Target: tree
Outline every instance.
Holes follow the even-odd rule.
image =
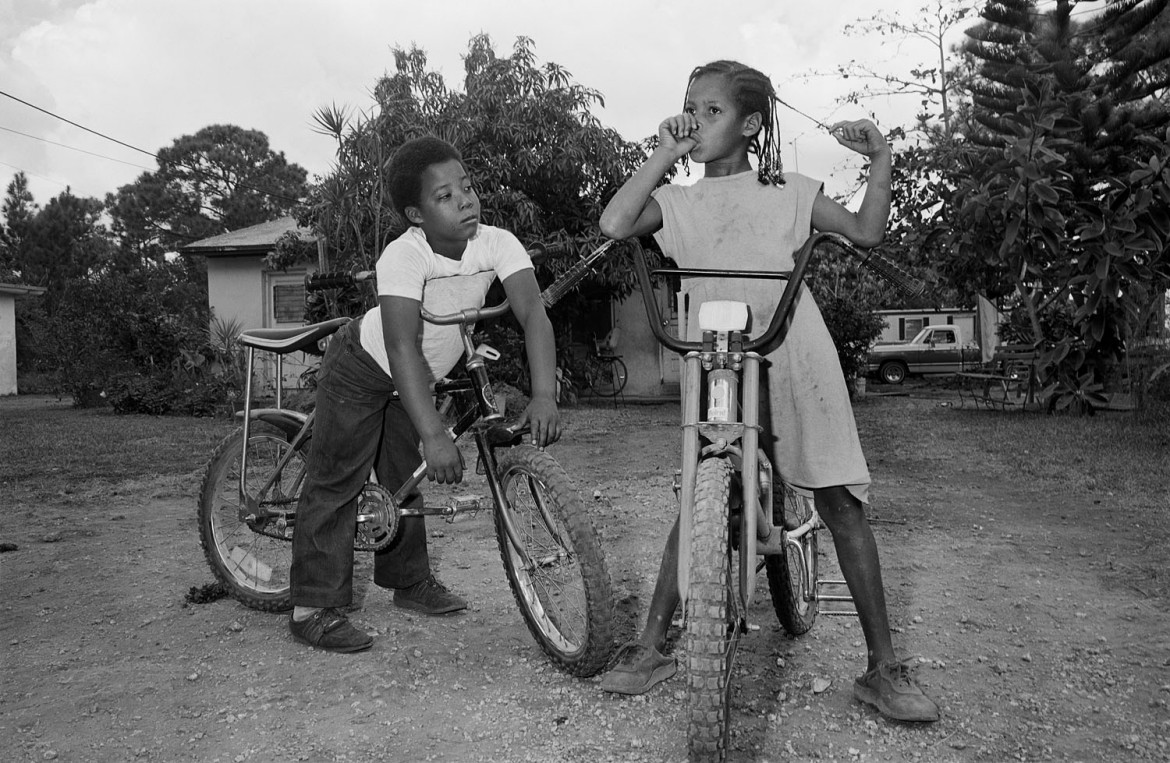
[[[1026,0],[990,2],[984,10],[985,23],[971,29],[970,52],[980,61],[979,78],[972,86],[973,112],[979,125],[960,153],[958,165],[966,171],[950,200],[953,224],[949,240],[966,261],[985,261],[1001,289],[1007,275],[1031,321],[1034,341],[1055,342],[1047,359],[1056,393],[1068,398],[1106,381],[1110,364],[1123,355],[1127,340],[1154,297],[1170,286],[1170,174],[1166,130],[1170,117],[1165,98],[1170,50],[1170,15],[1167,0],[1113,0],[1101,14],[1082,22],[1073,18],[1073,1],[1059,0],[1052,12],[1042,13]],[[1048,309],[1071,311],[1076,334],[1070,337],[1045,337],[1043,312]]]
[[[286,216],[306,195],[306,171],[271,149],[265,133],[229,125],[212,125],[175,140],[171,146],[158,151],[158,171],[144,173],[133,183],[122,187],[106,198],[114,228],[125,249],[135,252],[140,258],[155,261],[181,244]]]
[[[376,106],[352,119],[338,106],[321,109],[315,117],[320,130],[338,142],[336,168],[315,188],[300,221],[323,233],[328,243],[328,268],[370,269],[386,243],[407,228],[390,207],[382,170],[395,149],[410,138],[430,133],[450,141],[462,151],[480,195],[484,222],[511,229],[524,243],[542,243],[580,254],[601,241],[596,222],[606,201],[643,158],[642,149],[600,124],[589,108],[603,102],[600,93],[573,82],[568,71],[553,63],[538,66],[530,38],[518,38],[509,57],[498,56],[486,34],[472,38],[464,63],[464,91],[450,90],[439,74],[428,69],[426,54],[417,48],[395,50],[396,72],[379,80],[373,90]],[[598,281],[621,295],[634,287],[633,270],[618,258],[608,258],[598,269]],[[574,257],[550,258],[537,273],[548,280],[570,265]],[[572,297],[561,305],[553,319],[564,322],[573,312]]]

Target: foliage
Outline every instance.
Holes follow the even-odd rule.
[[[538,265],[538,280],[548,283],[601,241],[596,222],[606,201],[645,156],[640,146],[623,141],[614,130],[602,126],[589,109],[603,102],[600,94],[571,80],[570,74],[554,62],[538,66],[531,39],[519,37],[510,56],[498,56],[486,34],[472,38],[465,59],[464,91],[451,90],[438,73],[428,68],[426,54],[417,48],[395,50],[396,71],[380,79],[373,89],[375,106],[353,118],[337,106],[322,108],[316,115],[318,130],[337,141],[337,162],[332,172],[317,186],[299,215],[300,223],[321,232],[328,243],[327,270],[370,270],[383,247],[407,227],[391,208],[383,170],[396,148],[410,138],[433,133],[460,148],[481,197],[483,222],[512,230],[526,244],[544,243],[563,254]],[[620,297],[635,285],[632,267],[613,256],[599,264],[594,281]],[[570,295],[552,315],[555,324],[569,323],[579,312],[578,295]],[[309,308],[361,309],[349,295],[334,305],[322,297]]]
[[[158,150],[158,171],[142,173],[136,181],[107,196],[106,203],[113,221],[113,230],[124,247],[144,259],[156,261],[164,254],[186,243],[287,216],[306,193],[306,171],[270,148],[266,134],[232,125],[212,125],[175,140],[172,146]]]
[[[46,315],[31,329],[44,369],[57,375],[62,389],[72,395],[75,403],[80,406],[96,405],[111,379],[122,374],[169,375],[175,363],[183,364],[184,352],[205,343],[209,315],[199,287],[191,283],[184,261],[154,265],[132,272],[111,271],[71,281],[68,293],[53,315]]]
[[[856,389],[856,380],[865,376],[869,349],[882,333],[884,321],[876,312],[882,303],[883,288],[876,279],[859,270],[856,262],[834,252],[832,246],[823,250],[819,249],[811,261],[806,281],[816,301],[836,348],[843,374],[852,394]]]

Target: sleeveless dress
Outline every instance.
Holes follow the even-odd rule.
[[[870,479],[848,394],[833,341],[809,290],[801,287],[784,341],[767,355],[761,372],[768,385],[760,422],[771,425],[773,462],[785,481],[804,494],[819,487],[844,486],[862,502],[867,502]],[[652,194],[662,209],[663,227],[653,235],[663,251],[681,267],[773,271],[789,271],[794,266],[794,254],[811,234],[812,204],[821,190],[821,182],[795,173],[786,173],[784,186],[763,185],[752,171],[729,176],[704,178],[689,186],[664,185]],[[687,340],[700,339],[697,320],[699,306],[707,300],[733,300],[748,303],[751,313],[750,334],[757,335],[766,329],[786,283],[780,280],[692,278],[681,281]]]

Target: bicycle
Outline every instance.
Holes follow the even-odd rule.
[[[774,346],[786,324],[809,261],[817,247],[827,242],[861,259],[862,263],[909,293],[918,294],[923,286],[893,263],[873,252],[862,252],[840,235],[819,233],[810,237],[794,258],[794,269],[787,273],[701,269],[661,269],[649,272],[643,247],[633,238],[634,262],[651,329],[658,343],[683,356],[681,469],[675,473],[675,492],[680,504],[678,564],[679,591],[683,602],[687,679],[689,756],[697,760],[723,760],[727,747],[731,674],[740,635],[748,629],[747,617],[759,572],[765,569],[774,610],[783,628],[794,637],[810,631],[824,603],[824,614],[846,614],[852,597],[839,591],[844,581],[819,579],[818,532],[824,527],[811,498],[799,495],[773,469],[768,457],[760,447],[760,351]],[[668,334],[652,291],[651,274],[686,277],[782,278],[787,282],[772,320],[762,335],[750,339],[745,329],[748,322],[748,306],[738,302],[709,302],[699,306],[700,341],[686,341]]]
[[[614,328],[603,340],[594,340],[594,351],[585,357],[584,372],[587,385],[596,396],[614,397],[622,393],[626,385],[628,372],[622,357],[616,353],[618,329]]]
[[[565,471],[550,454],[523,443],[527,427],[517,428],[503,415],[492,393],[485,361],[500,357],[494,349],[472,343],[471,324],[503,315],[510,309],[506,300],[495,306],[439,316],[422,309],[422,319],[437,325],[458,325],[464,348],[465,377],[439,380],[433,386],[442,413],[455,421],[448,432],[454,441],[470,431],[478,452],[477,472],[485,476],[490,498],[461,497],[411,510],[400,504],[425,477],[425,463],[393,494],[370,477],[358,499],[354,549],[375,552],[391,544],[402,516],[439,516],[452,524],[460,514],[491,509],[504,572],[526,625],[541,648],[560,669],[579,677],[594,675],[607,665],[613,646],[614,602],[609,575],[595,530]],[[339,318],[292,329],[256,329],[243,332],[239,341],[248,350],[242,426],[222,441],[212,455],[200,492],[198,519],[201,545],[214,574],[236,600],[258,610],[274,612],[291,609],[288,574],[297,507],[313,431],[314,413],[305,414],[283,407],[281,377],[283,355],[316,348],[351,319]],[[276,354],[276,407],[252,407],[253,361],[258,350]],[[355,274],[320,274],[306,279],[309,290],[340,287],[373,279],[372,271]],[[554,285],[563,289],[566,275]]]

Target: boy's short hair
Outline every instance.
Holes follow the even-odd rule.
[[[425,136],[405,142],[395,153],[388,168],[388,188],[394,208],[409,223],[405,209],[410,206],[418,206],[420,202],[422,175],[428,167],[451,160],[463,162],[460,152],[452,144],[433,136]]]

